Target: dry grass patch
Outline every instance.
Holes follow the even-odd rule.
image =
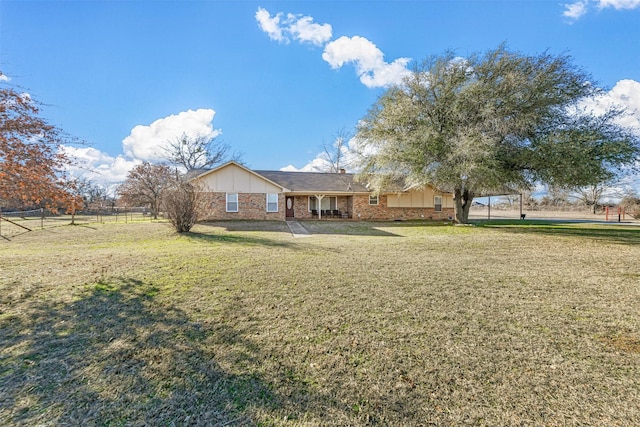
[[[66,227],[47,232],[26,234],[0,247],[0,418],[10,425],[173,425],[640,425],[640,399],[638,337],[640,333],[639,229],[521,223],[516,227],[504,223],[486,227],[425,226],[414,223],[351,223],[315,221],[303,224],[315,235],[308,239],[293,239],[283,223],[223,222],[197,225],[189,235],[176,235],[163,224],[98,225],[93,228]]]
[[[632,336],[617,336],[613,337],[606,337],[602,338],[602,341],[616,349],[620,351],[632,353],[640,353],[640,338]]]

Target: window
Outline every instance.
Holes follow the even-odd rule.
[[[369,195],[369,205],[378,205],[378,195]]]
[[[227,193],[226,196],[226,211],[229,212],[238,212],[238,194],[236,193]]]
[[[443,211],[442,210],[442,196],[434,196],[434,211],[439,212]]]
[[[309,196],[309,211],[316,210],[333,210],[337,209],[337,196],[327,196],[322,198],[321,201],[320,206],[318,206],[318,202],[316,196]]]
[[[276,193],[268,193],[266,196],[266,211],[269,212],[278,212],[278,194]]]

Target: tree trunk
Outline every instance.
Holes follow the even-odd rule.
[[[155,197],[150,207],[151,209],[151,214],[154,220],[157,220],[160,206],[160,201],[159,197]]]
[[[454,190],[455,206],[455,219],[457,223],[462,224],[468,224],[469,211],[474,197],[474,194],[466,189],[457,188]]]

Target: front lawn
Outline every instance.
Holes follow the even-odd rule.
[[[177,235],[164,223],[118,223],[60,227],[22,234],[0,244],[0,419],[2,425],[266,425],[506,425],[640,425],[640,228],[631,226],[535,223],[487,223],[473,227],[456,227],[439,224],[317,221],[303,223],[314,236],[295,240],[284,223],[224,222],[197,225],[189,235]]]

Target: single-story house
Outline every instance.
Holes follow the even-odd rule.
[[[232,161],[213,169],[193,173],[191,179],[199,183],[208,194],[209,211],[205,219],[214,220],[244,219],[259,220],[316,219],[338,218],[364,220],[391,220],[430,219],[439,220],[453,217],[453,194],[441,192],[430,186],[388,193],[376,194],[362,183],[355,181],[354,174],[344,172],[336,173],[299,172],[264,170],[252,170],[238,163]]]

